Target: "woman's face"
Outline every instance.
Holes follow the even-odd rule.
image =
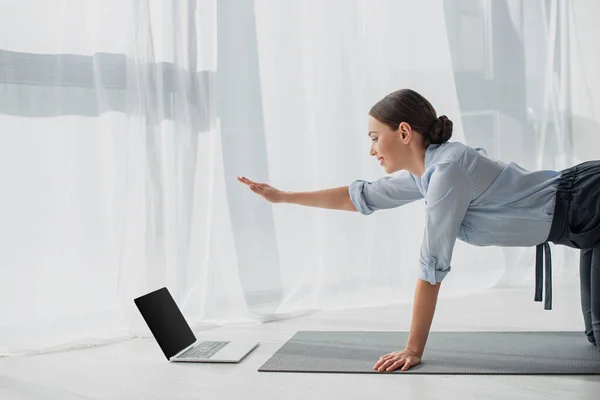
[[[394,131],[388,126],[382,123],[375,118],[369,115],[368,128],[370,138],[371,136],[372,144],[370,150],[370,155],[375,156],[380,164],[384,169],[386,173],[392,173],[406,168],[408,164],[410,155],[408,152],[408,144],[411,140],[405,135],[411,130],[407,123],[402,123],[398,130]]]

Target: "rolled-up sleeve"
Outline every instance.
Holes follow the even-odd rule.
[[[387,209],[396,207],[424,198],[418,187],[413,176],[407,171],[402,171],[399,173],[383,177],[375,181],[355,180],[349,186],[349,194],[352,201],[361,214],[368,215],[379,209]]]
[[[432,285],[442,281],[451,269],[451,261],[453,250],[459,230],[471,200],[474,186],[469,178],[458,165],[449,162],[435,165],[431,173],[426,195],[426,225],[420,255],[420,264],[421,268],[419,278],[428,282]]]

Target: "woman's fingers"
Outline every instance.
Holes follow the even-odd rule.
[[[261,196],[266,200],[272,203],[276,203],[281,202],[282,196],[282,192],[265,183],[258,183],[248,179],[244,177],[236,177],[239,181],[245,184],[255,193]]]
[[[376,369],[385,362],[388,358],[388,356],[382,356],[376,363],[374,367],[374,369]]]
[[[409,364],[408,363],[407,360],[403,359],[395,362],[386,369],[386,371],[392,371],[396,369],[404,364],[405,366]],[[404,371],[404,368],[403,369]]]
[[[374,366],[374,369],[377,369],[387,361],[392,356],[391,354],[387,354],[387,355],[382,356]]]
[[[248,185],[252,182],[251,181],[244,177],[240,177],[236,178],[241,182]]]
[[[393,371],[402,366],[402,372],[407,370],[414,364],[407,358],[398,358],[398,356],[393,356],[393,358],[383,359],[379,360],[377,364],[373,368],[379,372],[385,371],[389,372]]]
[[[246,184],[246,185],[251,187],[252,188],[253,186],[257,186],[257,183],[254,182],[246,178],[245,178],[241,177],[243,178],[238,178],[238,180],[242,183]]]
[[[243,183],[247,185],[252,185],[260,187],[264,186],[264,184],[255,182],[247,178],[243,177],[238,177],[238,180]]]
[[[379,369],[379,371],[383,371],[388,369],[389,367],[395,363],[395,360],[387,360]]]
[[[378,369],[378,371],[382,371],[387,369],[387,368],[393,364],[394,364],[395,360],[386,360]]]

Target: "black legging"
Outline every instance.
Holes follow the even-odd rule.
[[[590,342],[599,346],[600,342],[600,246],[592,249],[582,249],[580,253],[580,281],[581,303],[585,326],[585,333],[587,338]]]

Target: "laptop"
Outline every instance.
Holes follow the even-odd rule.
[[[134,299],[135,303],[164,354],[170,362],[203,362],[226,363],[236,363],[240,361],[257,346],[258,342],[251,343],[234,341],[198,341],[166,287],[165,287]]]

